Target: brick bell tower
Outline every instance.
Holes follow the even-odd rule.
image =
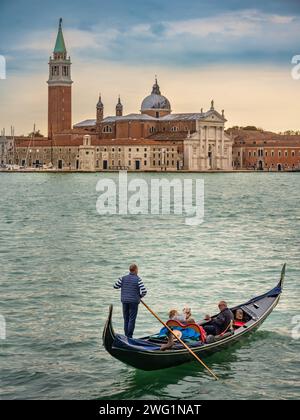
[[[62,29],[62,19],[60,19],[58,32],[55,47],[49,62],[48,98],[48,137],[51,138],[53,134],[60,132],[67,129],[71,129],[72,125],[72,97],[71,88],[72,84],[71,75],[71,62],[70,57],[67,57],[67,51],[65,45]]]

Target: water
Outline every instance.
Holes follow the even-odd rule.
[[[300,395],[299,340],[292,339],[293,317],[299,313],[299,298],[300,252],[299,248],[300,218],[299,210],[300,192],[299,185],[300,173],[204,174],[205,184],[205,223],[195,227],[187,226],[181,216],[99,216],[94,209],[97,197],[95,186],[100,176],[118,177],[114,174],[2,174],[0,178],[0,227],[1,279],[0,312],[7,321],[7,340],[0,340],[0,398],[56,398],[100,399],[105,398],[140,399],[195,399],[268,398],[297,399]],[[128,264],[134,260],[140,265],[140,273],[148,289],[147,303],[165,319],[171,306],[181,308],[189,302],[195,318],[200,319],[206,313],[215,313],[218,300],[222,298],[234,305],[271,288],[277,282],[282,264],[287,261],[287,273],[284,293],[279,305],[257,333],[245,342],[206,359],[207,363],[222,380],[215,382],[196,362],[163,371],[149,372],[138,371],[110,357],[101,346],[101,335],[110,302],[115,305],[114,324],[116,331],[122,331],[121,310],[118,291],[112,290],[112,284],[118,276],[126,272]],[[137,336],[158,331],[160,326],[141,306],[136,331]],[[153,175],[142,175],[149,180]],[[176,175],[164,174],[169,179]]]

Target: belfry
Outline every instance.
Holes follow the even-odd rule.
[[[48,137],[52,138],[53,134],[60,133],[65,130],[70,130],[72,127],[72,96],[71,87],[72,83],[71,76],[71,61],[69,56],[68,58],[62,28],[62,19],[60,19],[58,32],[55,46],[53,54],[50,58],[49,63],[48,95]]]

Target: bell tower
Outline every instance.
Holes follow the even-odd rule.
[[[104,106],[101,98],[101,94],[100,93],[98,102],[96,106],[96,128],[97,132],[100,132],[101,126],[102,121],[104,117]]]
[[[123,114],[123,106],[121,102],[120,95],[118,98],[118,102],[116,106],[116,116],[122,116]]]
[[[50,137],[54,134],[67,129],[71,129],[72,125],[72,97],[71,88],[72,84],[71,75],[71,62],[70,57],[67,57],[67,51],[65,45],[62,29],[62,19],[60,19],[58,32],[55,47],[49,62],[48,98],[48,136]]]

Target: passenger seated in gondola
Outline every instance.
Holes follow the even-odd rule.
[[[195,320],[192,318],[191,313],[191,308],[185,306],[183,310],[182,315],[180,315],[177,309],[173,309],[169,311],[169,320],[175,320],[185,324],[190,323],[195,323]]]
[[[191,316],[191,308],[185,307],[183,310],[183,315],[179,314],[178,310],[174,309],[169,311],[169,319],[166,324],[171,327],[177,337],[183,340],[192,340],[205,342],[206,335],[205,332],[201,326],[196,325],[194,320]],[[169,332],[167,328],[163,327],[160,332],[160,336],[163,337],[167,336],[168,340],[167,343],[161,346],[161,350],[166,350],[172,348],[175,343],[176,338]]]
[[[245,324],[244,319],[244,314],[243,310],[239,308],[235,312],[235,314],[233,326],[236,328],[242,327]]]
[[[192,317],[191,308],[186,306],[185,306],[183,310],[183,314],[184,314],[186,319],[186,323],[195,323],[194,317],[193,319]]]
[[[202,326],[207,334],[216,336],[226,332],[230,327],[234,319],[233,313],[232,312],[228,307],[226,302],[224,301],[220,301],[218,305],[220,312],[216,317],[212,318],[208,315],[206,315],[205,319],[210,322]]]
[[[185,322],[186,320],[186,318],[184,314],[180,315],[177,309],[171,309],[169,312],[169,320],[175,320],[181,322]]]

